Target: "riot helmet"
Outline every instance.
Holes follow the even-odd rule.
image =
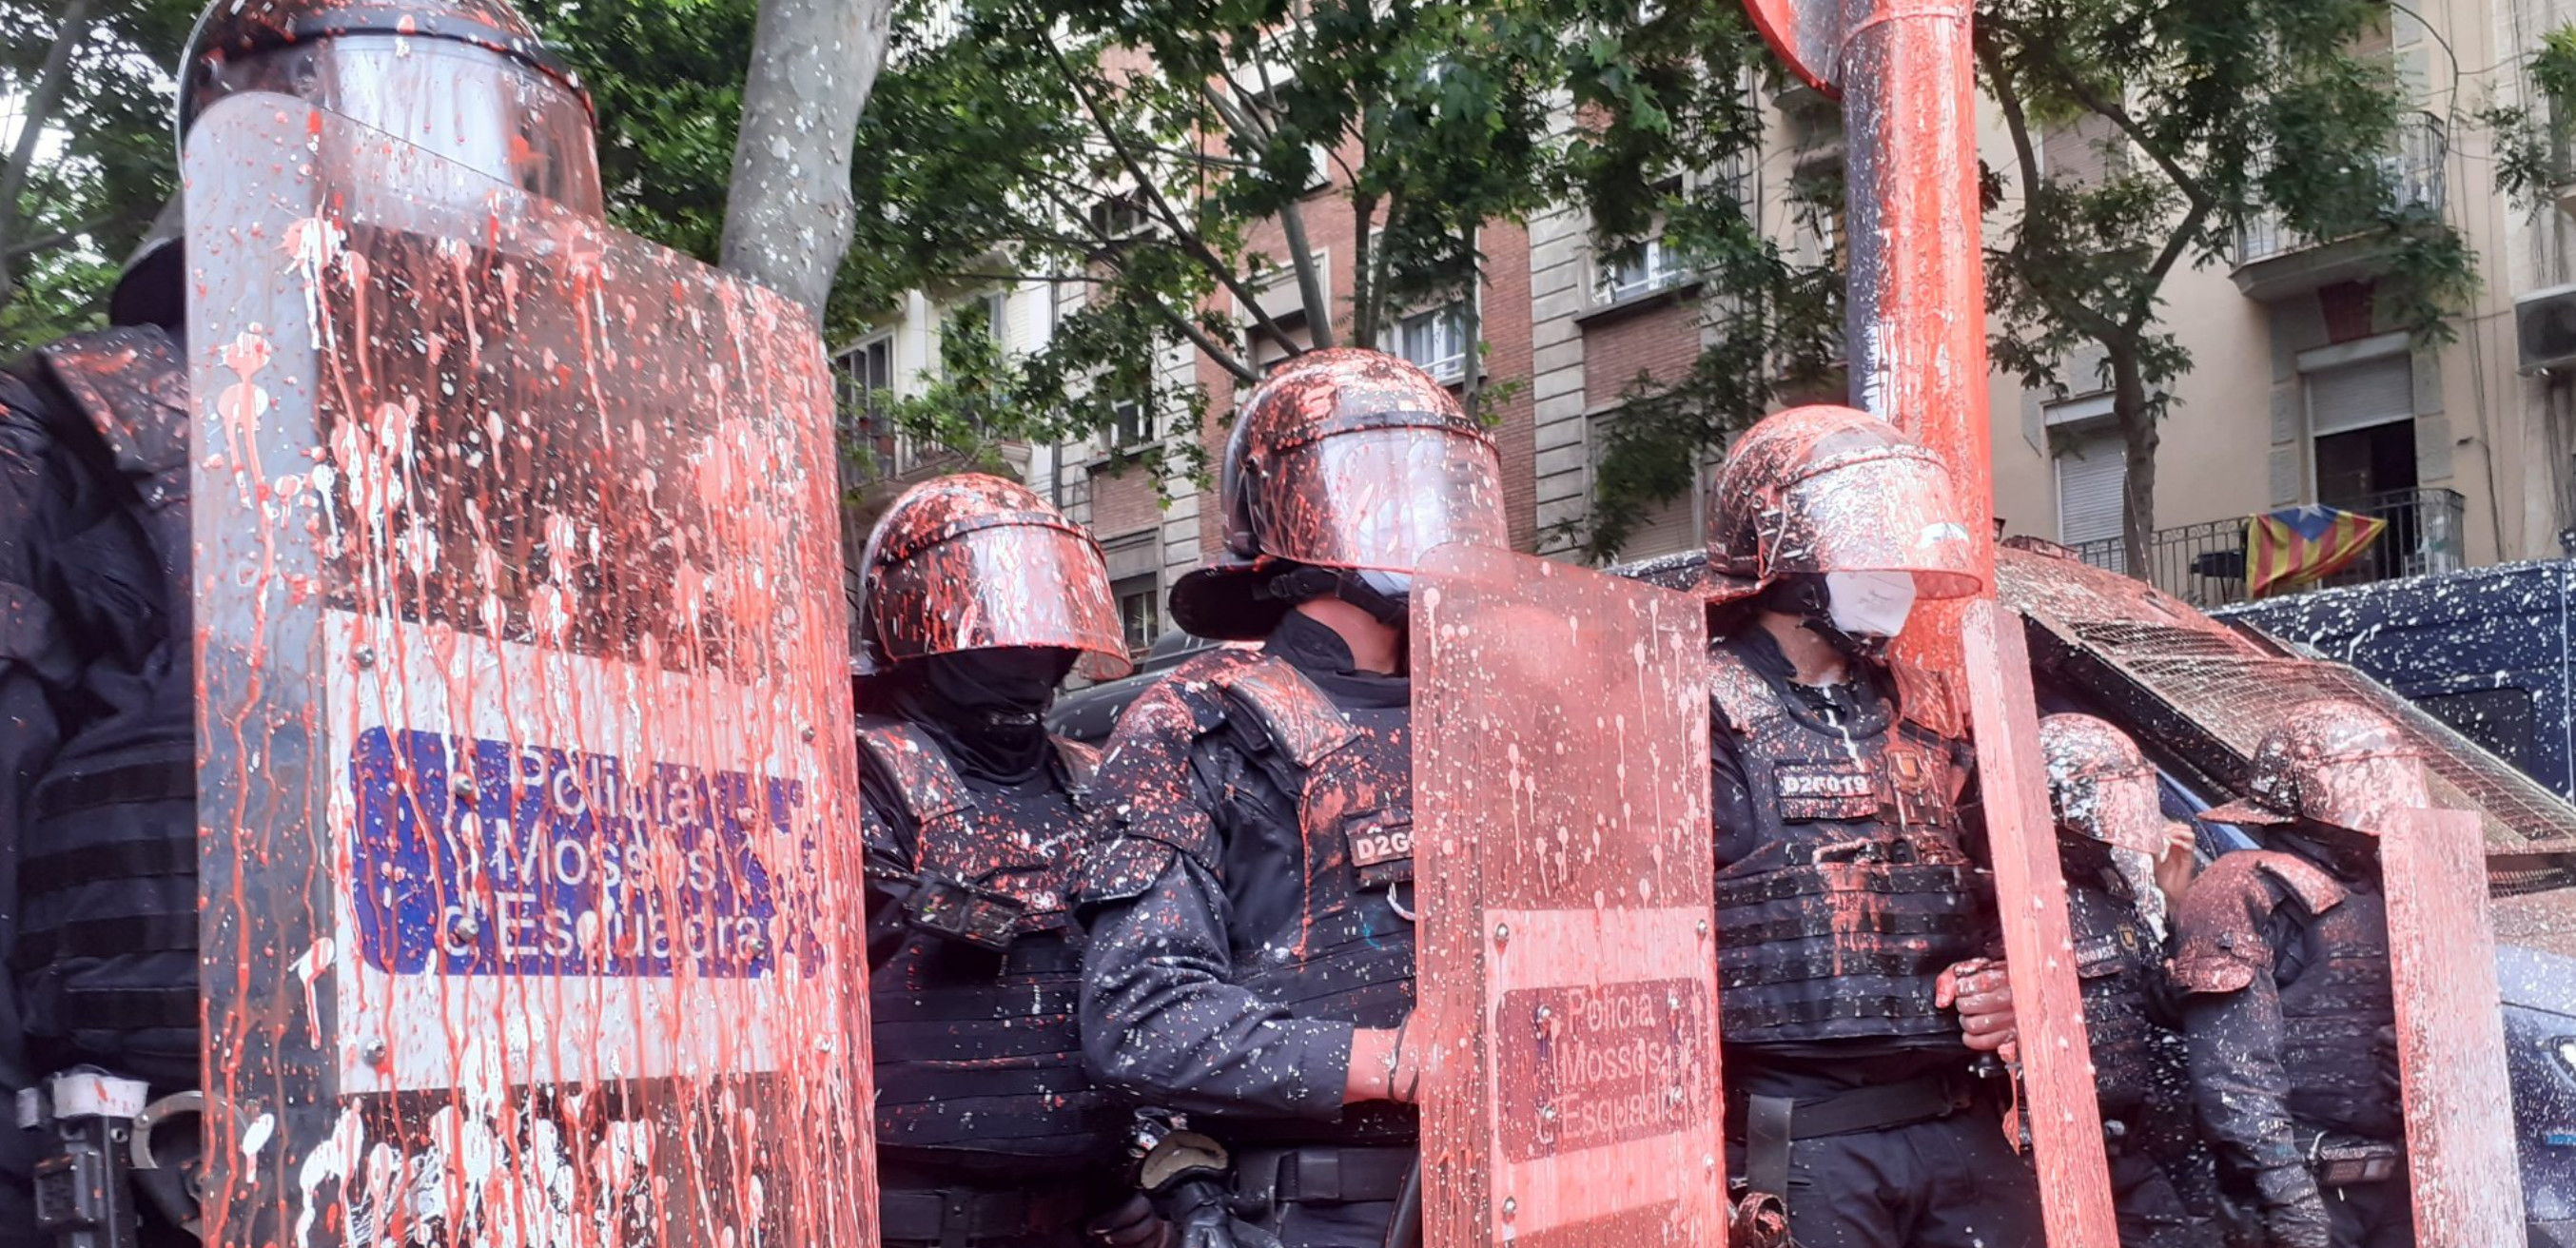
[[[1170,594],[1174,619],[1184,630],[1203,637],[1246,640],[1264,637],[1293,603],[1314,597],[1339,596],[1395,628],[1404,620],[1412,574],[1429,551],[1443,544],[1509,545],[1498,453],[1488,435],[1445,388],[1417,366],[1381,351],[1343,347],[1310,353],[1284,363],[1242,400],[1219,473],[1225,547],[1216,562],[1185,575]]]
[[[870,533],[860,565],[859,652],[854,669],[861,676],[875,675],[905,661],[975,650],[1046,649],[1074,652],[1074,669],[1090,679],[1112,679],[1132,672],[1101,549],[1092,538],[1023,485],[985,474],[958,474],[921,482],[901,495]]]
[[[595,219],[604,213],[590,97],[572,72],[544,47],[529,23],[505,0],[437,0],[429,4],[392,4],[357,0],[214,0],[199,18],[182,55],[176,128],[182,140],[204,110],[225,96],[249,91],[288,94]]]
[[[2424,749],[2407,739],[2395,720],[2373,707],[2349,699],[2316,699],[2295,706],[2261,738],[2248,765],[2245,798],[2202,812],[2203,821],[2270,826],[2306,822],[2375,835],[2391,812],[2432,806]]]
[[[2157,772],[2128,735],[2104,720],[2080,713],[2058,713],[2040,719],[2039,734],[2056,826],[2066,833],[2159,859],[2165,856],[2169,823],[2161,809]]]
[[[1899,634],[1916,601],[1964,597],[1981,588],[1972,541],[1945,464],[1912,438],[1875,416],[1844,406],[1814,405],[1776,412],[1742,434],[1711,483],[1707,497],[1708,566],[1702,589],[1714,607],[1758,599],[1762,606],[1796,616],[1845,652],[1874,658]]]

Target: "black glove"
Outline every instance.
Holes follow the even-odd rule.
[[[2383,1088],[2402,1105],[2403,1101],[2402,1059],[2395,1025],[2378,1028],[2372,1051],[2378,1065],[2378,1071]]]
[[[1222,1181],[1213,1177],[1193,1177],[1176,1182],[1166,1193],[1164,1205],[1175,1233],[1170,1248],[1283,1248],[1278,1239],[1262,1228],[1234,1217]]]
[[[1171,1225],[1160,1217],[1149,1198],[1139,1193],[1132,1194],[1119,1206],[1090,1220],[1084,1227],[1088,1238],[1109,1248],[1171,1248],[1170,1239]]]
[[[2331,1248],[2331,1225],[2313,1176],[2303,1166],[2293,1165],[2259,1173],[2253,1177],[2261,1202],[2260,1216],[2271,1248]]]

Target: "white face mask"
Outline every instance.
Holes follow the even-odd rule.
[[[1917,596],[1917,586],[1911,572],[1866,571],[1862,572],[1831,572],[1826,574],[1828,617],[1835,628],[1852,637],[1892,638],[1901,634]]]

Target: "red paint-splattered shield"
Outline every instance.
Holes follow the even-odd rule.
[[[246,93],[211,106],[186,150],[196,514],[209,1241],[220,1244],[709,1245],[869,1243],[873,1215],[856,814],[829,391],[819,342],[798,308],[714,271],[298,100]]]
[[[2389,813],[2377,829],[2388,903],[2390,950],[2408,1151],[2408,1175],[2418,1242],[2465,1248],[2520,1248],[2526,1237],[2481,821],[2470,812],[2417,809]]]
[[[1436,1045],[1423,1118],[1425,1241],[1437,1248],[1514,1243],[1522,1248],[1694,1248],[1724,1244],[1725,1206],[1710,864],[1707,664],[1703,605],[1687,596],[1505,551],[1451,545],[1431,553],[1414,596],[1414,773],[1421,908],[1417,1010],[1407,1042]]]

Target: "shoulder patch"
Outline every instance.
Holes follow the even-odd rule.
[[[2349,890],[2321,868],[2309,861],[2291,855],[2266,852],[2257,867],[2289,891],[2310,915],[2321,915],[2341,904],[2349,895]]]
[[[2274,952],[2264,940],[2264,927],[2282,898],[2273,885],[2273,861],[2287,857],[2271,851],[2251,850],[2221,855],[2192,883],[2172,919],[2179,948],[2168,966],[2175,985],[2188,993],[2224,994],[2240,990],[2273,964]]]
[[[1325,694],[1286,661],[1254,654],[1249,662],[1236,664],[1214,677],[1215,682],[1252,711],[1295,764],[1303,769],[1350,742],[1353,733],[1344,717]]]
[[[857,739],[864,757],[885,779],[904,807],[903,814],[916,828],[972,809],[975,803],[947,758],[919,726],[888,716],[862,716],[857,723]]]
[[[1711,700],[1720,722],[1739,735],[1748,735],[1760,717],[1777,709],[1777,696],[1764,679],[1739,656],[1722,644],[1712,644],[1709,653],[1709,667]]]
[[[37,351],[49,374],[101,435],[119,469],[132,477],[151,478],[187,465],[189,416],[186,362],[166,331],[154,326],[128,326],[67,338]]]

